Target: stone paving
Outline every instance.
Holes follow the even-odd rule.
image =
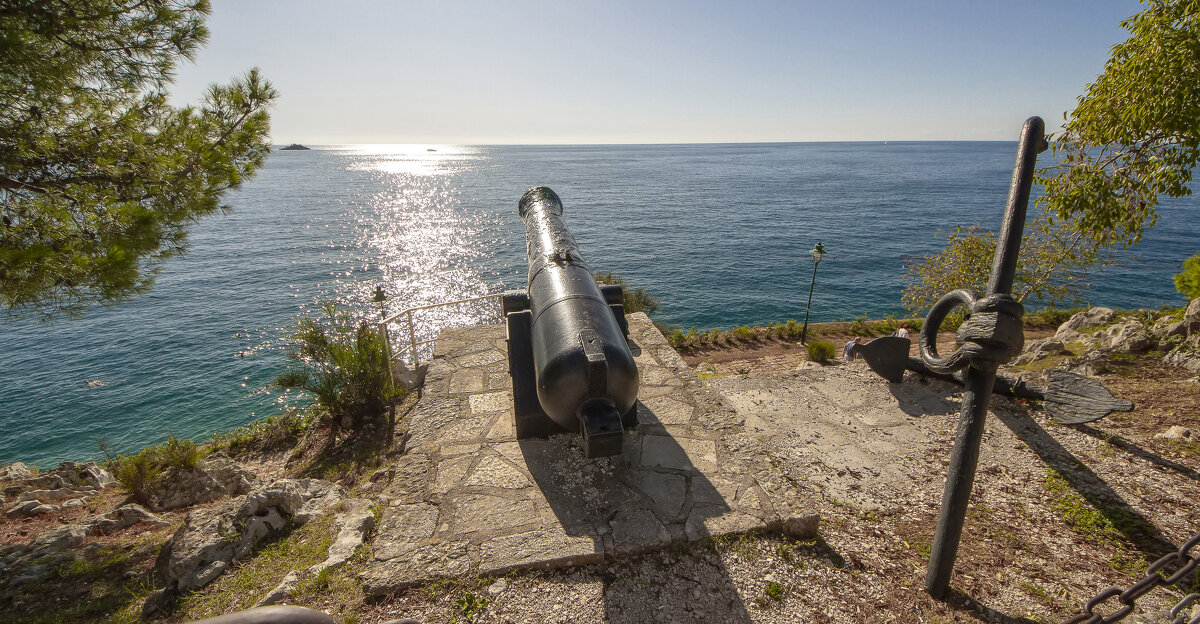
[[[373,558],[362,578],[372,594],[438,577],[497,573],[523,566],[553,567],[589,563],[687,541],[763,528],[799,535],[815,533],[817,519],[802,496],[765,456],[738,442],[755,435],[717,392],[704,386],[644,314],[632,314],[629,343],[638,365],[641,381],[637,429],[627,431],[622,455],[586,461],[575,433],[518,442],[515,435],[504,331],[501,325],[447,330],[439,337],[420,401],[411,414],[406,454],[386,473],[389,480],[383,492],[390,502],[373,542]]]

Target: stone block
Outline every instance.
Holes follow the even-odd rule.
[[[547,567],[557,567],[595,563],[603,560],[603,550],[597,547],[597,539],[590,537],[572,537],[553,527],[495,538],[481,544],[479,574],[492,574],[516,567],[535,565]]]
[[[515,423],[513,418],[510,413],[503,413],[494,422],[491,428],[486,435],[486,440],[490,442],[507,441],[515,441],[516,437]]]
[[[674,438],[668,435],[648,435],[643,438],[642,443],[640,462],[642,466],[684,471],[696,471],[686,452]]]
[[[790,516],[774,521],[767,526],[768,530],[776,531],[792,539],[811,539],[817,536],[820,516],[816,513],[800,516]]]
[[[687,491],[687,479],[681,475],[650,470],[638,470],[631,473],[626,479],[627,485],[648,498],[657,516],[666,519],[676,518],[682,513]]]
[[[437,476],[432,489],[433,493],[444,494],[455,488],[460,486],[476,459],[472,456],[461,456],[439,462],[437,469]]]
[[[507,362],[507,356],[505,352],[484,345],[484,351],[461,357],[455,360],[455,364],[461,368],[471,368],[484,367],[499,362]]]
[[[695,507],[685,523],[685,535],[688,540],[695,541],[714,536],[741,533],[757,529],[764,528],[764,523],[758,518],[736,511],[726,511],[718,508],[704,507]]]
[[[460,371],[453,374],[450,379],[448,390],[450,394],[476,393],[484,390],[485,378],[483,373],[470,371]]]
[[[670,533],[651,511],[646,509],[618,511],[609,523],[614,552],[619,555],[632,554],[665,546],[670,543],[671,537]]]
[[[373,547],[375,560],[386,560],[396,558],[412,552],[418,545],[423,544],[434,535],[439,515],[438,507],[425,502],[391,507],[385,510]]]
[[[474,394],[469,397],[470,410],[473,414],[508,411],[512,406],[512,397],[511,392],[502,391],[483,394]]]
[[[474,486],[493,487],[505,489],[520,489],[532,486],[530,480],[517,468],[511,463],[495,455],[484,455],[470,475],[462,484],[466,486]]]
[[[501,531],[527,525],[536,521],[538,515],[536,506],[533,501],[521,498],[513,498],[479,494],[471,494],[457,497],[453,500],[453,530],[464,535],[481,531]]]
[[[670,397],[653,397],[644,399],[643,403],[653,414],[657,421],[665,425],[684,425],[690,423],[693,415],[693,410],[692,406]]]

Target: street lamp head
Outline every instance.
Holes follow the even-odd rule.
[[[818,241],[814,247],[809,252],[812,256],[815,263],[819,263],[823,258],[826,253],[826,249],[824,247],[822,242]]]
[[[386,295],[381,286],[376,286],[372,301],[379,303],[382,303],[388,299],[387,295]]]

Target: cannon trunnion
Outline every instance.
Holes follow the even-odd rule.
[[[526,225],[529,272],[527,291],[506,291],[502,303],[506,321],[510,373],[512,377],[517,438],[521,439],[567,432],[580,432],[587,458],[609,456],[621,453],[624,429],[636,425],[636,401],[639,384],[638,371],[626,340],[627,329],[620,286],[598,286],[563,220],[561,199],[548,187],[535,187],[526,192],[519,202],[519,213]]]

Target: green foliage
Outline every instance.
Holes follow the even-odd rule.
[[[226,449],[232,456],[254,451],[274,451],[295,446],[308,427],[308,419],[302,414],[290,412],[272,416],[247,424],[232,431],[213,434],[211,441],[214,446]]]
[[[191,440],[181,440],[170,434],[164,443],[144,448],[136,454],[128,455],[124,454],[112,455],[104,443],[100,443],[101,450],[107,457],[106,468],[113,476],[116,481],[137,500],[144,503],[149,491],[155,487],[163,474],[170,470],[185,470],[195,468],[207,453]]]
[[[1078,302],[1089,285],[1087,279],[1091,271],[1100,270],[1112,263],[1111,255],[1105,247],[1074,227],[1074,223],[1054,223],[1044,215],[1026,225],[1013,286],[1013,296],[1023,303],[1030,299],[1053,306]],[[940,252],[907,262],[902,278],[906,285],[902,294],[902,304],[915,314],[923,314],[941,297],[952,290],[965,289],[980,293],[985,292],[996,247],[995,232],[976,226],[968,228],[958,228],[946,236],[946,244]]]
[[[658,310],[659,304],[658,300],[642,288],[630,288],[622,277],[611,272],[598,272],[593,275],[598,284],[619,285],[623,286],[623,306],[626,313],[644,312],[647,314],[651,314]]]
[[[1175,286],[1178,291],[1187,297],[1189,301],[1200,297],[1200,253],[1197,254],[1185,260],[1182,266],[1183,270],[1174,277]]]
[[[474,618],[483,612],[488,607],[488,602],[486,598],[473,592],[465,592],[464,595],[454,602],[455,612],[450,621],[455,623],[460,614],[464,622],[471,624],[474,622]]]
[[[1190,195],[1192,172],[1200,155],[1200,74],[1200,7],[1195,0],[1143,0],[1145,9],[1120,23],[1131,34],[1126,41],[1113,47],[1103,72],[1088,88],[1052,145],[1059,162],[1039,170],[1039,181],[1045,186],[1044,207],[1059,218],[1076,220],[1080,230],[1102,244],[1139,242],[1144,228],[1153,225],[1157,217],[1155,210],[1160,195],[1175,197]]]
[[[770,581],[764,589],[764,595],[771,600],[778,602],[782,601],[784,597],[784,589],[782,585],[775,581]]]
[[[178,611],[174,615],[182,621],[191,621],[251,608],[256,601],[276,586],[283,577],[293,570],[303,570],[324,560],[337,530],[333,515],[329,513],[314,519],[285,535],[262,543],[252,557],[247,557],[236,568],[221,576],[203,591],[190,594],[181,599]],[[296,590],[298,595],[308,597],[318,583],[331,581],[328,575],[322,579],[312,577],[299,584]]]
[[[323,305],[324,320],[306,316],[300,320],[291,335],[293,343],[288,356],[299,365],[277,376],[276,385],[286,389],[298,388],[312,395],[314,413],[330,428],[334,436],[343,428],[354,433],[361,433],[385,422],[386,413],[405,392],[392,386],[389,371],[388,348],[384,338],[374,325],[364,320],[356,322],[348,311],[340,309],[333,303]]]
[[[1083,310],[1083,308],[1074,308],[1060,309],[1052,306],[1033,312],[1027,312],[1023,318],[1023,323],[1026,328],[1057,328],[1075,314]]]
[[[210,11],[207,0],[80,0],[76,1],[6,3],[0,13],[0,149],[0,300],[11,313],[78,314],[91,302],[114,303],[148,289],[162,260],[184,251],[188,223],[223,208],[221,197],[255,173],[269,152],[269,118],[266,110],[277,93],[255,70],[225,86],[212,85],[200,107],[171,107],[166,90],[179,59],[191,60],[208,36],[204,23]]]
[[[807,353],[810,360],[824,364],[828,362],[835,356],[836,350],[834,343],[830,341],[822,339],[817,339],[809,342],[806,346]]]
[[[746,342],[756,340],[759,334],[757,327],[747,326],[741,326],[731,329],[729,332],[735,339]]]
[[[1126,549],[1129,543],[1137,544],[1145,535],[1153,535],[1155,531],[1147,522],[1129,511],[1101,501],[1094,497],[1086,498],[1074,490],[1062,472],[1050,468],[1042,484],[1052,497],[1051,507],[1072,530],[1086,541],[1099,545],[1107,545],[1119,549]]]

